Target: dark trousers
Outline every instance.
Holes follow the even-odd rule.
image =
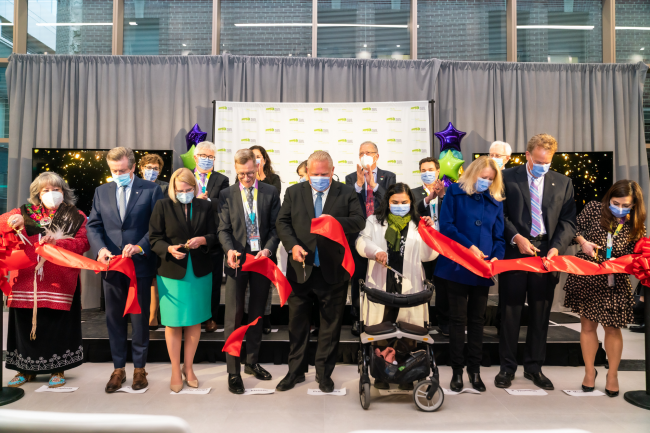
[[[437,259],[429,262],[422,262],[425,274],[425,278],[434,283],[435,289],[435,312],[438,326],[447,326],[449,323],[449,302],[445,285],[444,280],[434,276],[434,273],[437,261]]]
[[[215,322],[220,323],[219,316],[219,312],[221,289],[223,275],[224,257],[224,253],[219,248],[218,252],[213,252],[211,255],[213,263],[212,282],[212,287],[211,308],[212,318]]]
[[[352,244],[351,250],[355,266],[355,271],[351,283],[351,305],[354,310],[355,320],[359,320],[360,309],[359,304],[360,306],[359,280],[362,279],[365,281],[367,275],[368,259],[360,256],[356,249]]]
[[[291,281],[292,292],[288,300],[289,310],[289,328],[290,350],[288,359],[289,373],[297,375],[307,371],[307,347],[309,342],[310,318],[315,295],[320,314],[320,324],[315,362],[316,371],[320,378],[329,378],[334,370],[338,355],[338,348],[347,292],[348,281],[331,285],[325,282],[320,267],[313,267],[311,274],[307,281],[302,284]]]
[[[468,373],[479,373],[482,354],[483,333],[489,286],[473,286],[445,280],[444,284],[449,302],[449,342],[451,366],[455,374],[461,374],[466,363]],[[465,338],[465,329],[467,325],[467,356],[464,356]]]
[[[524,371],[531,373],[540,372],[545,359],[546,349],[546,342],[551,308],[553,301],[555,287],[558,281],[557,273],[549,273],[545,274],[520,271],[504,272],[499,277],[499,308],[501,312],[501,321],[499,347],[501,370],[513,374],[517,368],[517,349],[522,311],[527,298],[528,308],[528,327],[523,361]],[[540,249],[539,256],[546,256],[548,249],[547,242],[532,242],[534,246]]]
[[[248,320],[252,322],[258,317],[263,316],[271,283],[269,279],[260,274],[252,272],[243,272],[239,270],[236,277],[227,276],[225,290],[225,313],[224,328],[226,340],[236,328],[240,327],[244,313],[246,286],[250,284],[250,293],[248,309]],[[256,325],[248,328],[245,338],[246,350],[246,364],[258,364],[258,356],[262,338],[263,322],[261,318]],[[240,374],[240,358],[227,354],[227,373],[232,374]],[[249,246],[245,253],[251,254]]]
[[[120,272],[102,272],[106,311],[106,319],[113,362],[116,369],[125,367],[127,356],[127,318],[124,314],[130,279]],[[135,368],[144,368],[146,364],[149,341],[149,309],[151,294],[151,285],[153,277],[137,278],[137,296],[142,314],[130,314],[132,329],[132,357]]]

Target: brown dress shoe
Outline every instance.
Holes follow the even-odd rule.
[[[215,332],[217,329],[217,324],[213,319],[209,319],[205,324],[205,331],[208,332]]]
[[[148,382],[146,378],[148,374],[144,368],[135,368],[134,373],[132,387],[133,390],[140,390],[145,388],[148,386]]]
[[[119,368],[114,370],[105,388],[105,393],[113,393],[121,388],[126,379],[126,374],[124,368]]]

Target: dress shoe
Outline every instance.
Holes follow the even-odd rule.
[[[228,374],[228,388],[231,393],[236,394],[243,394],[245,391],[243,381],[240,374]]]
[[[360,335],[360,321],[355,320],[353,323],[351,330],[351,334],[356,337],[359,337]]]
[[[304,382],[306,380],[304,374],[295,375],[289,372],[278,384],[276,387],[276,390],[281,391],[286,391],[292,389],[296,384]]]
[[[541,372],[536,373],[532,373],[524,372],[524,377],[529,380],[533,381],[534,384],[538,387],[545,390],[554,390],[554,387],[551,381]]]
[[[270,315],[264,315],[263,318],[263,334],[266,335],[270,334],[272,330],[270,318]]]
[[[183,388],[183,384],[180,384],[176,385],[170,384],[170,389],[175,393],[179,393]]]
[[[126,380],[126,374],[124,368],[119,368],[114,370],[105,388],[105,393],[113,393],[122,387],[122,385]]]
[[[619,391],[611,391],[606,388],[605,391],[606,395],[609,397],[617,397],[619,395]],[[608,376],[607,374],[606,377]]]
[[[334,383],[332,379],[328,377],[324,377],[326,378],[323,378],[318,381],[319,385],[319,389],[324,393],[330,393],[334,391]]]
[[[387,390],[390,389],[390,385],[386,382],[381,381],[379,380],[375,380],[373,386],[377,389],[383,390]]]
[[[472,385],[472,387],[480,392],[485,392],[486,388],[483,382],[482,381],[479,373],[468,373],[469,380]]]
[[[510,387],[515,376],[514,373],[509,373],[504,371],[500,371],[496,377],[495,375],[494,383],[497,388],[508,388]]]
[[[181,369],[182,375],[188,385],[189,386],[193,388],[198,388],[199,383],[198,380],[199,379],[193,380],[191,381],[187,379],[187,376],[185,372],[185,366],[183,365]]]
[[[455,372],[452,377],[452,379],[450,383],[450,389],[455,392],[459,392],[462,391],[463,387],[463,377],[462,373],[456,374]]]
[[[441,334],[446,337],[449,337],[449,326],[447,325],[439,325],[438,327]]]
[[[132,385],[132,390],[139,390],[144,389],[148,387],[148,382],[146,377],[148,374],[144,368],[135,368],[134,373]]]
[[[595,387],[595,378],[597,378],[598,372],[598,371],[594,369],[595,371],[594,386],[589,387],[582,384],[582,388],[583,392],[593,392]]]
[[[254,364],[245,364],[245,373],[250,375],[254,375],[256,379],[263,380],[272,380],[272,375],[267,371],[258,363]]]
[[[205,331],[209,333],[215,332],[216,331],[218,327],[216,321],[212,320],[214,319],[209,319],[209,320],[205,322]]]
[[[401,390],[412,391],[414,388],[413,382],[409,382],[407,383],[399,384],[397,388]]]
[[[645,323],[637,326],[630,326],[629,329],[631,332],[640,333],[645,333],[646,331]]]

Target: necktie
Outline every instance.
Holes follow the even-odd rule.
[[[322,215],[322,201],[323,193],[321,192],[317,192],[317,197],[315,202],[315,206],[314,210],[316,219]],[[315,249],[314,261],[314,265],[319,266],[320,266],[319,256],[318,252],[318,248]]]
[[[206,186],[207,188],[206,182],[207,174],[205,173],[200,173],[200,178],[202,189],[201,193],[204,193],[206,190]]]
[[[531,208],[532,219],[531,232],[531,236],[535,237],[541,234],[542,226],[542,221],[541,202],[537,184],[543,179],[539,179],[533,179],[530,184]]]
[[[126,207],[126,186],[120,186],[119,199],[118,207],[121,220],[124,221],[125,217]]]
[[[366,217],[368,217],[374,214],[374,196],[373,189],[366,183],[367,187],[366,194],[366,200],[365,204],[366,210]],[[372,172],[371,175],[373,175]]]
[[[257,237],[257,225],[251,220],[250,215],[245,215],[246,224],[248,240],[252,237]],[[253,207],[253,191],[254,187],[247,188],[247,197],[248,207],[252,213],[256,210]]]

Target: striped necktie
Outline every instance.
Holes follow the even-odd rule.
[[[533,237],[536,237],[541,234],[543,221],[542,219],[541,202],[538,187],[539,182],[543,181],[543,178],[539,178],[537,179],[533,179],[530,183],[531,209],[532,223],[530,235]]]

